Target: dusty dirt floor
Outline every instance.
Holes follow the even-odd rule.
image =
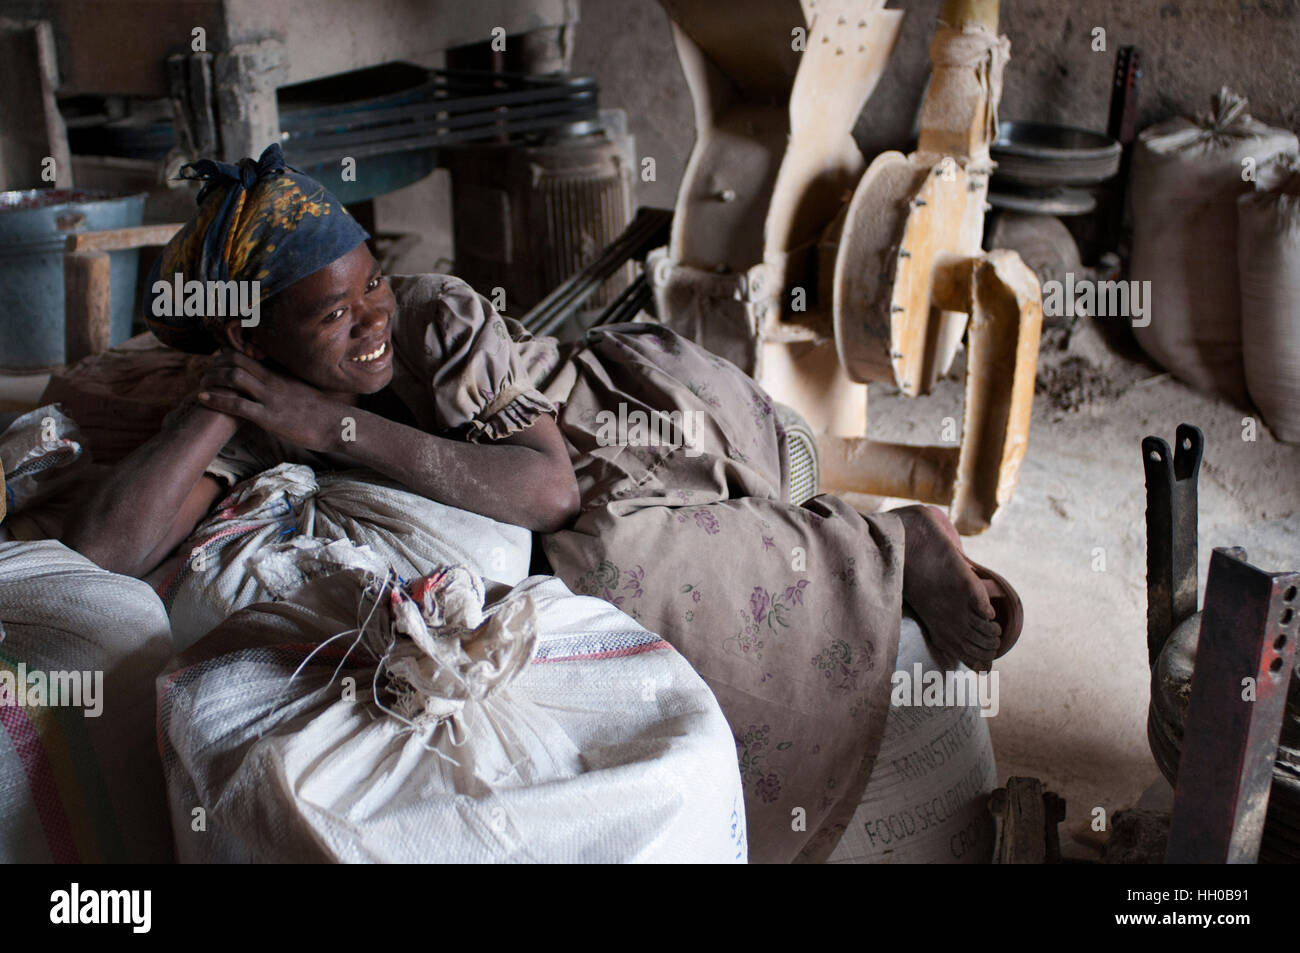
[[[1141,357],[1127,331],[1109,322],[1083,320],[1071,331],[1045,331],[1029,445],[1016,494],[985,533],[963,543],[973,559],[1002,573],[1021,592],[1026,623],[1019,644],[998,663],[1001,709],[990,725],[1000,777],[1035,776],[1067,800],[1067,817],[1060,829],[1063,855],[1080,859],[1097,857],[1105,836],[1091,830],[1095,807],[1103,807],[1107,819],[1124,807],[1167,804],[1170,793],[1149,751],[1144,730],[1149,696],[1146,650],[1145,487],[1139,441],[1156,434],[1173,443],[1176,425],[1190,422],[1204,430],[1206,446],[1199,482],[1200,596],[1213,547],[1243,545],[1252,563],[1269,571],[1300,569],[1300,446],[1278,443],[1252,408],[1241,408],[1192,390]],[[873,384],[869,404],[869,434],[876,439],[940,444],[945,416],[960,420],[962,370],[959,362],[931,396],[911,400]],[[853,504],[871,506],[871,498],[855,498]]]

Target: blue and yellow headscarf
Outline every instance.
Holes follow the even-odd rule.
[[[236,166],[205,158],[182,167],[180,177],[205,181],[197,197],[199,211],[165,247],[150,275],[147,287],[151,289],[159,279],[170,282],[178,272],[185,281],[259,281],[262,301],[350,252],[370,237],[334,196],[315,180],[286,165],[280,145],[272,143],[257,160],[245,157]],[[145,323],[164,344],[194,353],[209,353],[217,347],[214,333],[227,318],[211,316],[156,316],[145,307]]]

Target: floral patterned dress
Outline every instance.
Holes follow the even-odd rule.
[[[863,517],[837,498],[826,494],[797,507],[786,502],[781,433],[769,396],[735,367],[663,327],[630,323],[597,330],[576,346],[531,337],[458,278],[424,274],[390,279],[399,305],[393,333],[395,366],[392,389],[424,430],[474,440],[499,439],[529,426],[543,414],[554,415],[566,440],[581,494],[582,512],[571,527],[543,538],[543,547],[555,573],[574,591],[605,598],[674,645],[709,683],[732,727],[745,789],[750,857],[755,861],[823,860],[832,851],[862,795],[883,730],[901,620],[903,536],[900,520],[888,513]],[[692,411],[698,424],[690,442],[634,438],[633,428],[611,441],[609,420],[639,410],[646,414]]]

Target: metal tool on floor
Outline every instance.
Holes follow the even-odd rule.
[[[1297,616],[1300,612],[1300,572],[1266,572],[1247,563],[1243,548],[1216,548],[1211,559],[1204,610],[1197,615],[1197,479],[1205,441],[1198,427],[1179,425],[1173,452],[1164,440],[1150,435],[1142,443],[1147,492],[1148,574],[1148,654],[1153,673],[1147,735],[1156,762],[1176,790],[1166,861],[1172,863],[1241,863],[1300,860],[1300,678],[1295,675]]]

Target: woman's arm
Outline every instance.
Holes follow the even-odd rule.
[[[238,428],[238,419],[190,402],[168,417],[160,432],[114,467],[95,491],[69,516],[62,542],[111,572],[140,576],[152,570],[194,527],[222,491],[220,483],[203,472]]]
[[[496,443],[478,444],[435,436],[371,413],[349,408],[356,418],[354,442],[336,442],[332,449],[397,480],[418,493],[441,502],[539,532],[553,532],[566,526],[578,513],[579,499],[577,484],[562,436],[552,418],[543,415],[530,428]]]
[[[433,435],[333,399],[308,384],[279,373],[238,352],[228,352],[214,361],[211,377],[217,384],[199,395],[205,406],[246,420],[291,443],[312,451],[339,453],[394,479],[431,499],[540,532],[552,532],[565,526],[578,512],[580,495],[564,442],[555,421],[545,415],[526,430],[493,444],[477,444]]]

